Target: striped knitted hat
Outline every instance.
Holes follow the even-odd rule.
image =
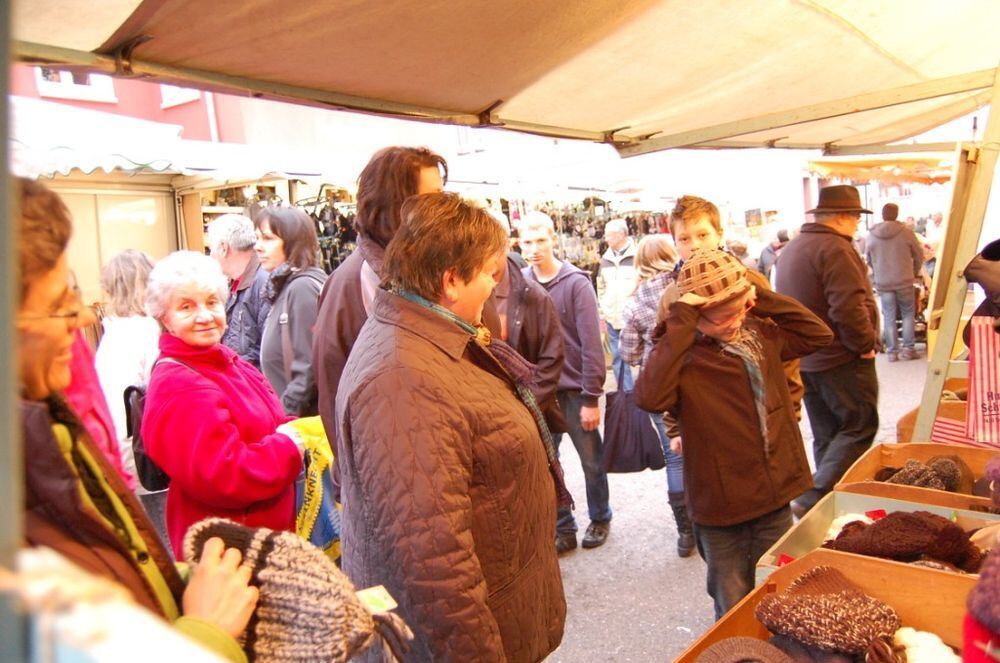
[[[773,633],[787,636],[807,646],[817,648],[827,652],[837,652],[855,655],[863,654],[876,639],[883,636],[891,637],[900,626],[900,619],[892,607],[865,594],[839,571],[831,567],[819,566],[808,571],[794,581],[784,592],[763,597],[755,610],[757,619]]]
[[[743,636],[736,636],[727,638],[716,643],[707,649],[696,659],[696,663],[794,663],[793,659],[788,656],[779,649],[765,641]]]
[[[682,267],[678,276],[677,285],[680,294],[693,293],[708,299],[707,305],[720,303],[746,291],[750,288],[746,267],[736,257],[717,249],[696,249]]]
[[[227,547],[241,550],[244,564],[252,569],[251,584],[259,588],[259,601],[240,643],[251,662],[302,663],[313,661],[346,661],[372,644],[378,634],[399,659],[406,652],[412,633],[397,615],[388,612],[372,615],[357,598],[353,585],[325,553],[293,533],[273,531],[265,528],[250,528],[222,518],[208,518],[193,525],[184,536],[184,556],[188,562],[197,562],[206,541],[213,537],[221,538]]]

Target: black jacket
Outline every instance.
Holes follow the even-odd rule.
[[[255,252],[240,278],[236,291],[231,292],[226,304],[226,320],[227,326],[221,342],[234,351],[242,358],[260,369],[260,357],[261,339],[266,319],[271,307],[265,296],[265,290],[269,276],[261,266]]]

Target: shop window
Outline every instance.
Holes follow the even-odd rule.
[[[161,100],[161,108],[165,109],[191,102],[200,99],[200,91],[196,89],[186,88],[164,84],[160,84]]]
[[[36,67],[35,72],[38,91],[41,97],[101,102],[106,103],[117,103],[113,80],[110,76],[78,71],[61,70],[47,67]]]

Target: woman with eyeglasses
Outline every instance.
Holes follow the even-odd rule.
[[[24,451],[24,539],[28,545],[50,547],[88,572],[118,582],[128,590],[136,602],[174,625],[179,631],[231,662],[247,660],[236,639],[243,632],[257,602],[258,590],[249,586],[250,571],[240,567],[241,557],[237,550],[225,550],[221,539],[210,540],[186,586],[138,501],[101,453],[60,393],[70,384],[74,334],[81,325],[81,303],[72,283],[66,252],[72,229],[69,211],[57,195],[36,182],[18,178],[12,186],[19,203],[17,252],[19,261],[19,295],[16,324],[19,346],[17,361]]]
[[[217,261],[194,251],[178,251],[159,261],[150,274],[146,297],[146,312],[160,323],[159,357],[149,382],[141,432],[149,456],[171,479],[167,494],[166,518],[169,538],[175,552],[181,552],[185,532],[194,523],[211,516],[227,518],[252,527],[293,530],[295,522],[294,482],[302,468],[302,439],[285,423],[292,420],[262,373],[221,342],[226,323],[225,308],[229,285]]]

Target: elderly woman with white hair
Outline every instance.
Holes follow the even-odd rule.
[[[208,516],[222,516],[253,527],[290,530],[294,527],[294,483],[302,467],[302,442],[294,431],[284,424],[290,420],[266,378],[255,368],[221,343],[226,324],[224,307],[228,286],[220,267],[213,259],[195,252],[177,252],[160,261],[152,271],[147,288],[146,310],[161,325],[160,354],[149,385],[141,431],[149,455],[171,478],[166,511],[168,535],[175,551],[180,551],[187,527]]]
[[[225,214],[213,220],[208,227],[207,237],[212,257],[216,259],[232,285],[225,306],[227,325],[221,342],[238,353],[241,358],[260,368],[261,341],[265,324],[272,305],[266,295],[269,274],[262,266],[255,250],[257,239],[254,223],[247,217],[237,214]]]

